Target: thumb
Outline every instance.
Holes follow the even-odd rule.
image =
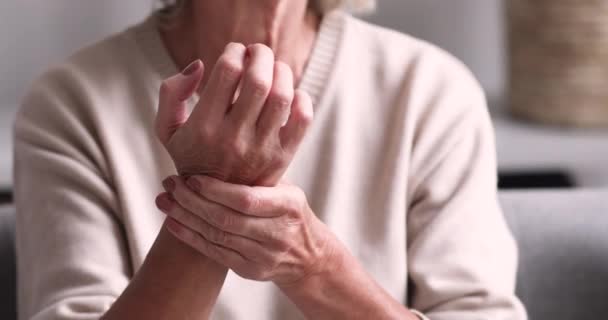
[[[161,86],[160,91],[159,104],[155,123],[156,133],[163,144],[166,145],[177,129],[185,123],[188,117],[186,107],[186,102],[197,90],[202,80],[204,72],[204,66],[201,60],[197,60],[193,62],[180,73],[164,80]]]

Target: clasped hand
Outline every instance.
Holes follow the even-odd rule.
[[[244,278],[286,285],[324,271],[335,254],[335,238],[311,210],[302,191],[295,186],[279,182],[298,148],[312,120],[312,102],[306,93],[294,90],[293,75],[289,66],[275,60],[272,50],[263,45],[244,46],[240,44],[229,44],[217,62],[200,96],[200,101],[189,116],[186,112],[185,101],[198,90],[205,70],[200,61],[194,63],[182,73],[166,80],[161,88],[156,130],[161,141],[171,156],[180,175],[168,178],[163,184],[167,192],[157,196],[157,206],[168,215],[167,226],[174,236],[206,256],[231,269]]]
[[[180,177],[171,177],[165,180],[164,185],[168,192],[160,195],[157,199],[157,204],[169,217],[168,228],[176,237],[200,252],[232,270],[243,278],[261,281],[272,281],[279,285],[291,285],[310,276],[325,272],[330,266],[324,263],[332,260],[333,251],[330,234],[322,223],[313,214],[302,191],[295,186],[282,183],[275,187],[253,187],[228,183],[206,176],[193,176],[186,180]]]

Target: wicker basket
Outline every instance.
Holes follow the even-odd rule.
[[[514,115],[535,121],[552,124],[586,127],[608,126],[608,0],[508,0],[510,51],[510,100],[511,110]]]

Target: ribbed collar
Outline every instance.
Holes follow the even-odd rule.
[[[299,88],[307,92],[311,97],[315,106],[320,102],[325,90],[328,86],[333,69],[336,64],[347,14],[338,10],[328,13],[324,16],[310,57],[299,84]],[[134,35],[135,40],[156,72],[164,79],[178,73],[179,71],[163,42],[158,27],[158,19],[156,15],[152,15],[142,23],[132,28],[130,32]]]
[[[315,108],[319,104],[326,88],[328,88],[328,84],[338,56],[346,19],[346,13],[336,10],[329,13],[324,16],[310,57],[298,87],[308,93],[311,97]]]

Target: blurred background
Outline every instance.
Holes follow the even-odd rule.
[[[501,0],[379,0],[378,11],[365,18],[375,23],[393,28],[427,40],[445,49],[465,62],[474,72],[486,91],[497,132],[498,155],[502,187],[595,187],[608,185],[608,168],[605,164],[608,157],[608,132],[603,129],[582,129],[520,121],[508,116],[508,52],[506,6]],[[93,1],[59,0],[50,1],[42,0],[2,0],[0,4],[0,20],[3,26],[0,30],[0,120],[0,186],[5,198],[11,187],[11,124],[20,100],[32,80],[50,65],[61,61],[72,52],[82,46],[96,41],[142,19],[154,9],[153,0],[137,0],[123,1],[115,0]]]
[[[608,2],[593,0],[578,1],[498,0],[379,0],[378,10],[364,19],[422,38],[443,48],[462,60],[478,78],[487,94],[489,107],[496,130],[500,189],[526,189],[513,192],[500,192],[500,201],[520,251],[517,294],[528,308],[531,320],[603,319],[607,313],[608,250],[608,99]],[[70,0],[1,0],[0,5],[0,203],[0,285],[0,319],[15,319],[14,207],[1,205],[10,202],[12,183],[11,126],[22,97],[33,79],[51,65],[61,62],[72,52],[142,20],[154,9],[154,0],[114,0],[92,1]]]

